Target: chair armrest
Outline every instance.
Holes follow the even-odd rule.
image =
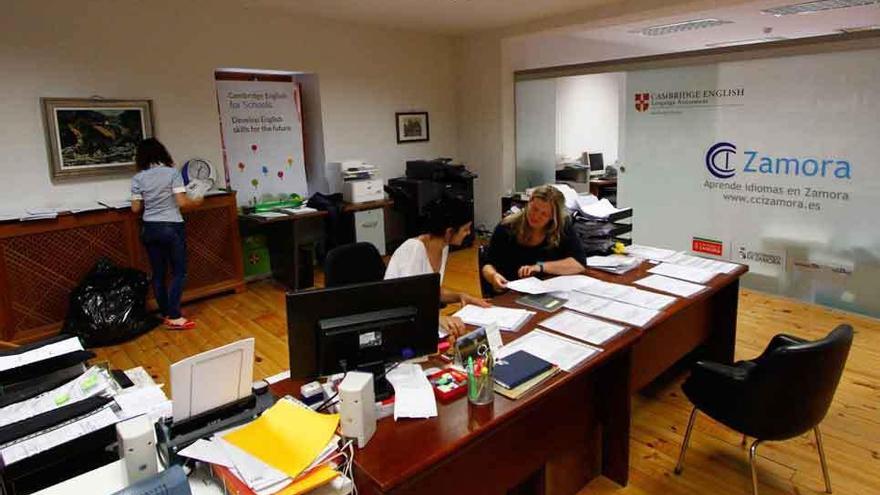
[[[724,382],[744,382],[748,376],[749,367],[731,365],[727,365],[710,361],[697,361],[694,366],[692,374],[700,378],[716,381],[720,380]]]
[[[772,339],[760,356],[749,361],[756,364],[760,362],[771,353],[781,347],[801,344],[809,341],[798,337],[786,334],[777,334]]]

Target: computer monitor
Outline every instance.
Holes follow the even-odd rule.
[[[604,175],[604,161],[602,153],[588,153],[588,160],[590,168],[590,176],[599,176]]]
[[[374,374],[377,397],[388,396],[389,388],[384,379],[385,366],[396,361],[435,353],[437,349],[440,296],[440,274],[423,275],[316,290],[287,293],[288,336],[291,376],[295,378],[310,378],[348,371],[366,371]]]

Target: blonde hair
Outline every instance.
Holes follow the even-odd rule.
[[[551,217],[544,229],[545,238],[549,246],[554,248],[559,245],[565,223],[568,214],[566,210],[562,193],[551,185],[544,185],[536,188],[532,193],[528,204],[520,211],[510,215],[502,220],[502,224],[508,226],[515,232],[517,240],[522,244],[526,243],[530,229],[527,219],[529,208],[533,199],[540,199],[550,204],[552,212]]]

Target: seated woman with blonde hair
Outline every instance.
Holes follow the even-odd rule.
[[[562,193],[552,186],[546,185],[535,188],[525,209],[508,216],[495,228],[488,249],[488,263],[483,267],[481,275],[499,292],[505,289],[508,281],[543,273],[557,275],[574,274],[583,272],[586,256],[582,246],[574,231],[571,220],[565,207]]]

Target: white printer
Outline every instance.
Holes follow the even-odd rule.
[[[344,201],[351,203],[360,203],[384,199],[383,181],[378,176],[376,167],[359,160],[349,160],[341,162],[334,162],[328,163],[328,180],[332,192],[342,192]]]

